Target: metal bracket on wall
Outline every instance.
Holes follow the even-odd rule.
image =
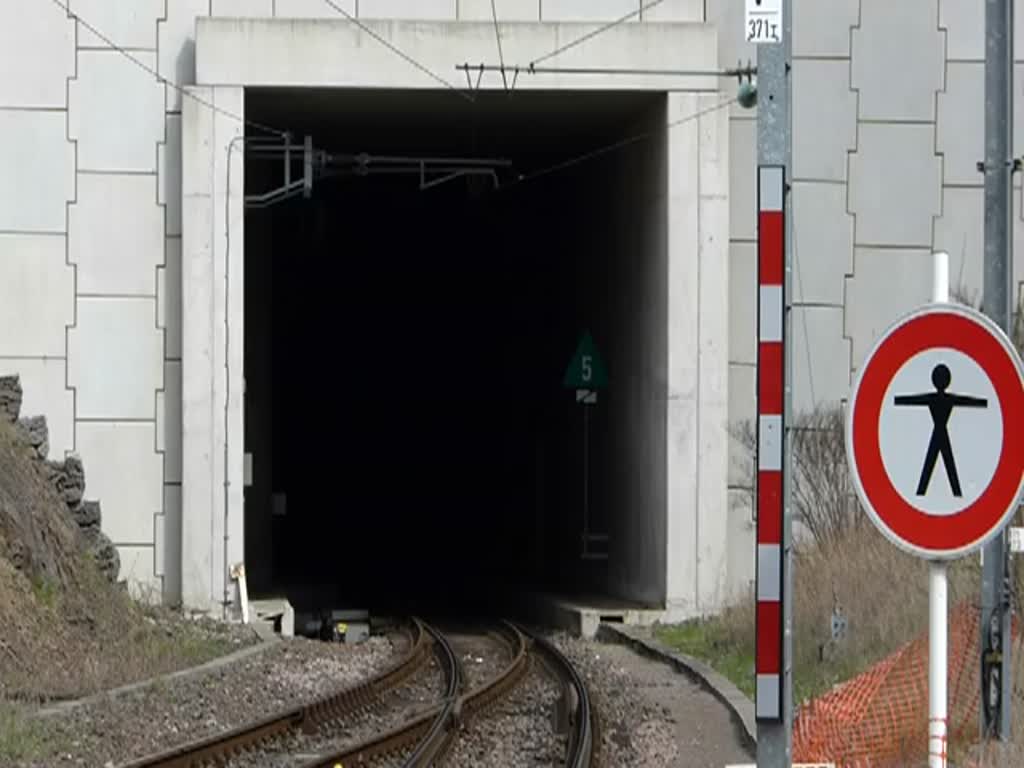
[[[296,145],[288,134],[282,139],[247,139],[246,144],[247,157],[256,161],[266,159],[283,162],[283,184],[265,192],[245,195],[245,208],[265,208],[300,195],[307,199],[311,197],[314,182],[332,178],[401,175],[418,177],[419,190],[423,191],[462,177],[478,177],[490,180],[495,189],[500,186],[498,170],[511,170],[512,160],[498,158],[482,158],[372,155],[367,153],[349,154],[335,154],[313,148],[311,136],[306,136],[301,145]],[[295,166],[301,160],[301,176],[294,176]]]
[[[1022,167],[1022,160],[1019,158],[1014,158],[1006,162],[1006,167],[1010,168],[1010,173],[1016,173],[1021,171]],[[986,164],[982,161],[978,161],[976,164],[976,168],[978,172],[983,173],[986,171]]]
[[[281,159],[283,163],[284,184],[266,192],[245,195],[245,208],[265,208],[300,195],[307,199],[311,197],[314,178],[324,167],[328,156],[325,152],[313,149],[311,136],[305,136],[302,145],[295,145],[287,133],[283,140],[271,139],[248,139],[246,143],[246,153],[253,158]],[[301,160],[301,177],[293,178],[293,164]]]
[[[499,187],[498,169],[511,169],[512,161],[499,158],[451,158],[443,157],[371,155],[367,153],[353,154],[333,154],[327,156],[323,178],[346,177],[350,176],[363,177],[374,175],[407,175],[418,176],[420,192],[461,177],[485,177],[491,180],[495,188]]]

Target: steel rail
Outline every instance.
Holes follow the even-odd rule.
[[[432,642],[424,624],[418,619],[412,618],[410,648],[403,656],[381,673],[356,685],[321,698],[311,704],[285,711],[260,720],[124,764],[120,768],[194,768],[208,762],[221,762],[275,738],[279,738],[295,730],[313,731],[321,724],[362,710],[371,705],[385,693],[401,684],[426,662]]]
[[[443,633],[413,618],[411,650],[379,676],[351,688],[275,716],[127,764],[120,768],[193,768],[208,762],[222,763],[251,748],[299,729],[310,733],[323,724],[373,705],[384,693],[396,687],[422,666],[432,646],[446,674],[446,691],[442,701],[412,719],[366,741],[333,754],[320,755],[303,764],[301,768],[334,768],[338,765],[369,765],[385,758],[407,754],[403,768],[423,768],[440,763],[451,747],[464,719],[479,716],[507,694],[528,671],[533,648],[556,677],[563,681],[563,695],[569,704],[570,727],[565,764],[568,768],[589,768],[594,751],[593,714],[584,681],[569,660],[553,644],[509,622],[500,622],[497,632],[508,645],[513,660],[494,677],[467,693],[459,694],[462,677],[457,658]]]
[[[344,766],[369,765],[383,758],[401,754],[413,746],[413,752],[402,762],[403,768],[423,768],[440,763],[453,743],[459,726],[465,717],[478,716],[511,690],[528,670],[530,641],[516,626],[506,622],[500,622],[498,632],[511,647],[512,661],[498,674],[472,691],[439,704],[426,713],[355,746],[329,755],[321,755],[303,764],[300,768],[334,768],[339,764]]]
[[[413,753],[404,765],[428,765],[438,758],[447,741],[448,723],[456,717],[459,702],[458,693],[462,683],[461,669],[454,651],[446,637],[432,626],[426,624],[426,631],[430,633],[439,662],[445,671],[446,683],[445,695],[441,702],[410,720],[336,753],[319,755],[301,764],[301,768],[334,768],[338,765],[366,765],[407,752],[412,747]]]
[[[447,746],[447,731],[446,725],[456,712],[459,691],[462,685],[462,671],[452,646],[440,632],[430,626],[429,630],[433,635],[439,651],[439,656],[443,656],[443,664],[449,669],[448,680],[444,703],[427,732],[405,764],[409,765],[430,765]]]
[[[536,648],[553,674],[564,681],[563,697],[569,704],[568,710],[570,722],[565,763],[566,768],[590,768],[595,751],[593,711],[585,683],[575,666],[556,646],[544,638],[521,629],[526,634],[530,636]]]

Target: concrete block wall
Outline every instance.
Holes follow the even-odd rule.
[[[175,601],[180,595],[182,464],[181,448],[182,330],[181,94],[145,70],[182,85],[195,82],[195,18],[208,15],[336,18],[339,12],[323,0],[139,0],[130,4],[88,0],[68,0],[68,8],[86,23],[80,23],[53,3],[0,0],[0,66],[20,74],[0,81],[0,205],[0,329],[0,368],[0,373],[19,373],[26,389],[26,410],[47,416],[53,457],[77,451],[91,468],[86,498],[104,498],[104,526],[118,547],[123,577]],[[604,22],[641,8],[640,0],[497,0],[502,21],[570,20]],[[490,19],[490,0],[334,0],[343,11],[366,18]],[[633,21],[700,21],[703,16],[703,0],[666,0]],[[135,63],[111,47],[110,42],[128,51]]]
[[[728,421],[730,429],[743,418],[749,418],[754,412],[756,333],[755,314],[756,306],[750,298],[756,296],[755,168],[756,164],[756,111],[733,105],[728,110],[729,132],[729,177],[728,200],[729,234],[728,254],[729,316],[728,339]],[[752,485],[745,451],[733,437],[727,437],[728,462],[726,479],[728,490],[726,514],[724,523],[727,564],[727,586],[722,597],[728,598],[743,590],[754,577],[753,545],[755,532],[752,511]],[[740,60],[756,63],[756,49],[743,39],[744,3],[740,0],[707,0],[707,21],[718,27],[719,65],[733,67]],[[732,83],[724,82],[724,88],[734,88]]]
[[[153,587],[172,600],[180,593],[181,423],[181,95],[128,60],[53,4],[0,0],[0,65],[20,76],[0,81],[0,315],[0,351],[0,374],[17,372],[26,386],[26,410],[47,415],[53,456],[78,451],[91,468],[87,498],[104,497],[105,525],[120,549],[122,576]],[[942,247],[953,255],[953,279],[968,295],[981,296],[982,178],[973,167],[983,152],[983,0],[794,0],[794,211],[796,226],[795,398],[800,409],[842,401],[861,358],[889,320],[927,296],[927,254]],[[159,75],[183,84],[194,81],[194,27],[198,16],[337,17],[324,0],[142,0],[128,4],[71,0],[70,8]],[[730,109],[729,261],[729,416],[733,425],[754,415],[755,112]],[[743,0],[666,0],[630,21],[700,21],[706,15],[718,27],[720,64],[755,58],[755,49],[742,41]],[[728,535],[730,583],[741,583],[752,575],[750,481],[742,449],[733,441],[730,453]],[[501,20],[609,21],[640,7],[640,0],[497,0]],[[334,0],[345,11],[365,18],[488,19],[490,0]],[[1018,177],[1015,228],[1017,276],[1024,262],[1024,218]],[[1023,67],[1017,85],[1017,129],[1024,125]],[[1018,8],[1018,59],[1024,37],[1024,8]]]
[[[0,24],[0,58],[5,72],[19,71],[19,77],[0,77],[0,167],[5,168],[0,177],[0,329],[0,375],[18,373],[25,391],[24,411],[46,416],[50,427],[51,456],[59,456],[74,448],[74,393],[67,385],[67,328],[75,323],[75,273],[67,258],[68,203],[75,199],[76,150],[67,133],[67,80],[75,74],[75,28],[53,4],[29,6],[9,0],[0,5],[5,23]],[[26,61],[38,62],[38,66],[25,67]]]
[[[75,73],[67,85],[67,134],[76,145],[76,197],[68,208],[67,235],[68,261],[75,273],[75,317],[67,333],[67,383],[74,393],[74,444],[86,465],[94,468],[87,481],[86,498],[104,500],[104,530],[119,549],[122,579],[158,594],[162,589],[162,574],[157,567],[157,529],[163,525],[163,461],[156,431],[166,415],[158,411],[158,392],[164,388],[163,335],[157,311],[158,270],[164,265],[165,210],[158,200],[158,145],[165,140],[163,113],[164,89],[154,77],[116,51],[103,38],[131,50],[134,57],[151,70],[157,67],[157,28],[162,2],[133,3],[130,10],[94,0],[71,4],[102,36],[76,22]]]
[[[937,249],[951,252],[951,282],[977,303],[982,289],[983,179],[975,166],[983,157],[984,105],[984,0],[834,0],[793,0],[793,193],[795,286],[794,349],[794,400],[797,411],[844,403],[853,374],[879,335],[899,315],[930,298],[930,254]],[[730,420],[734,427],[754,416],[756,261],[755,231],[756,111],[732,110],[730,279]],[[741,39],[743,0],[710,0],[708,16],[720,25],[720,61],[723,66],[756,57],[756,50]],[[733,440],[730,463],[730,523],[738,532],[753,513],[750,463],[745,447]],[[1019,284],[1024,264],[1024,228],[1019,175],[1015,180],[1015,278]],[[1015,88],[1015,152],[1021,152],[1024,127],[1024,69],[1018,64]],[[1024,64],[1024,3],[1017,2],[1016,59]],[[731,561],[740,569],[749,540],[734,542],[737,551]]]
[[[181,35],[180,20],[200,15],[207,16],[256,18],[337,18],[347,13],[357,18],[438,21],[469,21],[492,20],[493,12],[490,0],[157,0],[150,0],[147,5],[167,6],[166,18],[173,41],[188,41],[192,35]],[[636,12],[629,22],[658,21],[702,21],[704,17],[704,0],[663,0],[647,10],[643,6],[652,5],[651,0],[497,0],[496,9],[500,21],[607,22]],[[96,26],[102,29],[126,29],[140,16],[140,11],[107,10],[101,15],[84,6],[106,7],[96,0],[84,4],[79,11],[85,19],[97,18]],[[182,68],[188,61],[175,63],[172,54],[164,59],[171,68]]]
[[[721,532],[725,504],[727,340],[727,115],[722,111],[695,122],[693,112],[720,102],[718,94],[672,93],[672,125],[667,142],[671,164],[667,245],[673,265],[668,281],[680,300],[670,322],[671,372],[667,378],[650,370],[655,400],[664,406],[667,385],[671,408],[668,517],[673,521],[647,543],[673,553],[675,571],[660,576],[669,582],[665,599],[673,611],[713,610],[724,589],[725,569]],[[232,328],[239,328],[237,301],[230,311],[215,290],[212,304],[190,289],[219,284],[223,236],[210,232],[208,205],[199,199],[223,196],[225,175],[208,170],[226,154],[227,128],[210,131],[208,114],[187,99],[183,115],[186,169],[184,271],[191,300],[185,323],[185,494],[186,588],[209,598],[221,598],[218,559],[224,539],[216,534],[219,521],[242,519],[240,506],[209,499],[224,482],[218,479],[221,419],[209,419],[223,407],[219,377],[213,397],[204,365],[220,371],[219,350],[207,355],[210,339],[222,332],[226,316]],[[346,22],[275,24],[258,19],[201,19],[197,24],[197,79],[226,85],[197,89],[217,103],[230,92],[240,105],[242,85],[259,83],[363,87],[423,87],[424,76],[381,47],[370,46]],[[672,28],[630,24],[608,33],[604,43],[623,60],[662,66],[711,68],[717,60],[714,31],[695,24]],[[472,60],[493,50],[492,26],[486,22],[462,27],[410,24],[378,24],[390,41],[440,72],[452,61]],[[521,25],[505,38],[504,52],[511,61],[552,50],[569,31],[554,25]],[[643,551],[616,575],[619,597],[645,597],[666,588],[643,580],[653,554]],[[620,88],[620,80],[570,84],[568,77],[559,87]],[[647,78],[631,87],[661,92],[664,81]],[[642,444],[643,424],[631,423],[630,444]],[[421,29],[445,35],[447,47],[440,50]],[[238,446],[242,431],[228,427],[228,443]],[[597,230],[585,234],[582,249],[599,235]],[[630,520],[643,511],[628,507]],[[241,210],[226,215],[237,223]],[[231,266],[232,286],[239,270]],[[214,216],[214,231],[224,218]],[[627,203],[615,212],[626,216]],[[683,41],[673,47],[660,41]],[[287,60],[287,69],[273,62]]]

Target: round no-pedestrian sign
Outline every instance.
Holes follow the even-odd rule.
[[[969,307],[944,303],[926,305],[895,322],[875,345],[861,367],[853,387],[846,424],[847,456],[858,496],[875,525],[894,543],[913,554],[932,559],[955,558],[980,548],[1007,524],[1018,504],[1024,481],[1024,366],[1004,332],[988,318]]]

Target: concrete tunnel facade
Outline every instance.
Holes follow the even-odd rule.
[[[9,172],[0,182],[0,316],[15,333],[0,333],[0,373],[21,375],[27,413],[47,416],[51,456],[80,455],[87,469],[86,498],[101,500],[103,528],[119,550],[122,578],[139,594],[215,615],[236,615],[240,593],[232,570],[243,562],[250,573],[259,568],[260,521],[247,526],[247,503],[264,501],[258,479],[267,458],[247,442],[246,332],[259,333],[259,307],[246,306],[246,222],[258,215],[245,209],[247,166],[244,123],[255,93],[333,91],[355,103],[367,94],[441,93],[446,89],[387,45],[461,86],[455,64],[495,60],[495,30],[489,3],[364,0],[352,7],[365,29],[308,0],[236,2],[163,0],[131,9],[82,2],[65,11],[47,2],[18,13],[0,59],[26,76],[0,82],[0,159]],[[722,79],[714,75],[551,75],[519,76],[516,97],[566,95],[562,127],[571,125],[572,97],[588,104],[575,123],[619,109],[612,137],[642,134],[652,139],[604,158],[599,183],[610,190],[600,221],[586,222],[584,187],[561,237],[581,246],[567,255],[566,269],[587,269],[588,251],[599,255],[605,289],[587,283],[573,298],[581,312],[551,377],[557,386],[580,333],[594,333],[611,379],[598,404],[608,436],[600,482],[608,555],[598,596],[675,618],[710,612],[750,585],[754,555],[750,505],[729,504],[730,258],[730,112]],[[718,27],[707,19],[703,0],[680,0],[599,33],[597,46],[573,46],[558,56],[558,66],[716,71],[726,54]],[[505,62],[529,62],[631,11],[632,2],[503,1],[500,33]],[[594,145],[551,138],[549,160],[578,155]],[[480,79],[479,93],[501,94],[501,77],[495,73]],[[570,518],[578,511],[548,506],[540,514]],[[559,229],[558,214],[549,211],[544,225]],[[609,102],[642,104],[642,108],[600,107]]]
[[[611,420],[618,421],[616,510],[610,514],[607,596],[658,609],[677,617],[715,609],[737,585],[730,583],[727,540],[728,220],[728,114],[722,109],[669,131],[669,124],[723,101],[711,77],[690,78],[691,88],[669,91],[655,77],[609,76],[580,79],[556,76],[540,81],[521,79],[517,89],[632,90],[661,94],[663,103],[642,128],[660,134],[647,162],[619,168],[614,182],[623,188],[624,228],[643,228],[643,236],[622,235],[623,246],[640,249],[620,272],[624,300],[606,325],[617,385],[630,388]],[[183,310],[181,587],[184,604],[212,609],[236,599],[230,568],[245,559],[244,347],[244,179],[243,126],[206,103],[233,115],[246,115],[246,88],[425,89],[437,85],[346,21],[200,19],[196,29],[196,84],[182,103],[182,264]],[[704,24],[650,24],[623,26],[605,33],[605,44],[625,67],[714,70],[717,59],[714,29]],[[454,62],[488,59],[493,43],[493,26],[485,23],[390,22],[369,22],[383,37],[433,70],[448,72]],[[507,60],[524,61],[586,30],[562,23],[514,24],[502,43]],[[481,88],[501,88],[493,79]]]
[[[339,0],[336,4],[368,26],[378,40],[319,0],[144,0],[126,5],[77,0],[64,9],[55,3],[7,3],[0,11],[0,62],[17,75],[0,82],[0,374],[21,376],[25,414],[46,416],[51,457],[79,454],[86,468],[86,499],[102,501],[102,527],[118,548],[122,577],[138,592],[220,615],[238,598],[230,567],[248,556],[255,577],[266,537],[244,508],[260,499],[267,466],[265,442],[246,445],[247,411],[261,406],[258,380],[245,393],[246,339],[261,332],[264,316],[245,301],[247,220],[241,197],[254,168],[246,162],[239,117],[259,112],[257,92],[276,88],[305,96],[315,87],[353,94],[439,93],[447,89],[380,42],[389,43],[461,86],[455,64],[497,61],[492,4],[479,0]],[[727,597],[750,587],[754,574],[754,491],[748,446],[727,434],[756,418],[756,110],[724,109],[672,125],[732,95],[735,81],[723,77],[519,76],[516,94],[647,94],[650,106],[615,137],[662,131],[644,156],[636,147],[606,154],[601,184],[623,188],[622,203],[579,234],[604,257],[618,303],[598,318],[580,317],[577,332],[592,324],[613,382],[598,406],[613,436],[607,453],[617,472],[605,490],[610,547],[605,592],[619,600],[649,603],[674,618],[715,610]],[[792,315],[794,412],[841,407],[860,361],[892,319],[928,298],[931,252],[948,251],[955,292],[976,299],[982,291],[983,186],[975,164],[983,153],[983,29],[980,2],[804,0],[793,3],[793,253],[796,269]],[[718,69],[757,59],[757,46],[744,41],[742,0],[669,0],[642,10],[638,0],[500,0],[498,24],[506,61],[521,64],[636,13],[548,62],[559,66]],[[552,162],[598,145],[590,140],[559,144]],[[501,94],[501,78],[495,72],[480,81],[483,92]],[[1024,209],[1015,198],[1014,237],[1024,236]],[[1018,296],[1024,248],[1013,256]],[[246,451],[250,452],[253,485],[246,487]]]

